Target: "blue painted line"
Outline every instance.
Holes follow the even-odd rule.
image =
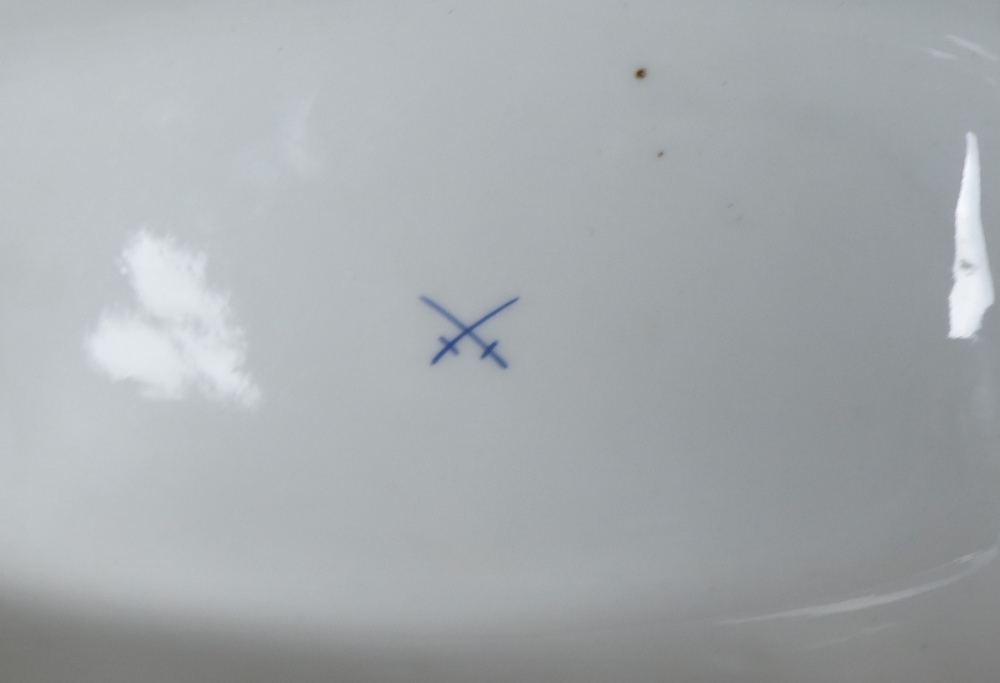
[[[467,329],[465,324],[437,303],[427,297],[421,297],[419,299],[440,313],[462,331]],[[508,363],[498,354],[494,352],[490,354],[501,368],[507,369]],[[468,336],[481,346],[485,350],[488,346],[480,337],[471,331]],[[442,337],[440,339],[446,347],[450,341]],[[453,345],[453,349],[458,350]]]
[[[483,352],[480,358],[483,359],[492,354],[494,349],[498,345],[499,341],[495,341],[489,345]]]
[[[451,341],[443,336],[439,336],[439,340],[442,344],[447,345]],[[459,355],[458,347],[451,347],[451,351],[453,355]]]
[[[514,298],[481,318],[471,325],[467,325],[441,306],[426,296],[421,296],[420,300],[435,310],[447,319],[460,330],[459,334],[450,340],[440,338],[444,346],[432,360],[430,364],[435,365],[447,352],[457,353],[456,344],[467,336],[479,345],[484,350],[480,358],[492,357],[500,367],[506,369],[509,364],[495,351],[498,341],[488,344],[475,333],[475,329],[499,313],[519,300],[519,296]]]
[[[442,348],[432,361],[432,365],[436,363],[446,353],[458,343],[461,339],[470,334],[478,327],[517,301],[517,296],[515,298],[492,311],[464,329],[443,348]],[[494,355],[491,350],[489,355]]]

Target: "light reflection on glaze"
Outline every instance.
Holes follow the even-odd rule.
[[[945,37],[954,44],[980,57],[994,62],[1000,60],[998,56],[987,50],[983,46],[955,35],[950,34]]]
[[[958,56],[954,54],[931,48],[921,48],[922,51],[935,58],[948,61],[957,60]]]
[[[974,575],[989,565],[1000,556],[1000,538],[997,543],[985,549],[970,553],[938,567],[924,574],[947,573],[943,577],[919,583],[912,586],[891,592],[872,594],[831,603],[819,604],[767,614],[754,616],[728,618],[720,621],[721,625],[739,625],[766,621],[824,617],[848,613],[881,606],[909,599],[952,584]]]
[[[317,93],[313,94],[295,103],[285,120],[282,131],[282,149],[285,160],[291,168],[301,176],[311,175],[321,170],[322,165],[312,148],[309,138],[308,124],[313,112]]]
[[[142,229],[125,247],[121,256],[122,272],[131,283],[137,306],[130,310],[110,308],[103,312],[95,330],[85,341],[85,350],[94,364],[114,381],[130,380],[138,384],[142,395],[151,399],[179,400],[196,391],[209,398],[251,408],[259,403],[262,393],[249,374],[242,369],[246,354],[244,331],[232,321],[227,295],[210,289],[205,282],[206,255],[177,247],[170,237],[157,237]]]
[[[994,287],[990,269],[981,217],[980,198],[980,163],[977,137],[972,132],[966,135],[967,148],[960,190],[955,212],[955,254],[953,266],[953,287],[949,296],[949,339],[968,339],[974,337],[980,329],[984,313],[994,302]]]

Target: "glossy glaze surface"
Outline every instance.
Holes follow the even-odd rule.
[[[260,680],[617,680],[920,681],[994,681],[1000,673],[1000,548],[997,318],[988,254],[1000,235],[1000,15],[990,3],[712,2],[631,3],[48,3],[0,10],[0,598],[0,678],[13,681]]]

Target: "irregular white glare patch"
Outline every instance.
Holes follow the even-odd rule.
[[[85,341],[85,349],[94,363],[115,381],[128,379],[138,383],[144,396],[155,399],[182,399],[194,388],[209,398],[237,403],[245,407],[253,407],[260,401],[260,390],[242,367],[245,360],[246,346],[243,331],[232,322],[227,295],[213,291],[205,284],[206,255],[181,249],[169,238],[158,237],[142,230],[126,245],[121,257],[122,272],[130,281],[138,306],[135,310],[106,310],[101,316],[96,329]]]
[[[980,328],[984,313],[994,302],[995,293],[986,248],[980,209],[980,168],[977,136],[968,132],[966,155],[959,196],[955,213],[955,254],[953,266],[953,286],[949,297],[950,339],[966,339],[974,337]]]

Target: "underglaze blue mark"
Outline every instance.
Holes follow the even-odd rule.
[[[443,346],[431,361],[431,365],[435,364],[447,353],[458,354],[457,344],[465,337],[469,337],[483,349],[481,360],[491,356],[500,367],[506,369],[508,365],[504,358],[494,351],[500,341],[486,342],[474,332],[478,327],[519,300],[518,296],[495,309],[472,324],[468,326],[444,308],[429,298],[421,295],[420,300],[435,310],[457,327],[460,331],[455,337],[448,339],[443,336],[439,338]]]
[[[495,341],[485,348],[480,358],[484,359],[488,356],[493,353],[493,351],[499,342]]]

